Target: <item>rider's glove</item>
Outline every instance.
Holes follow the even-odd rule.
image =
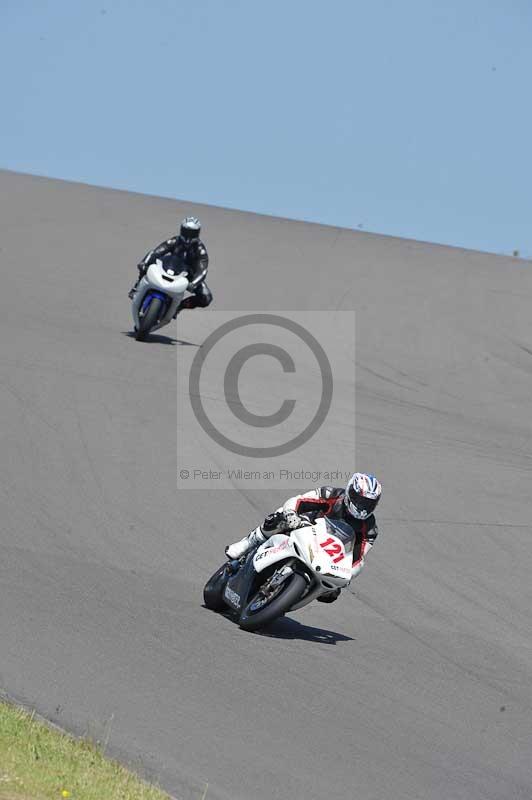
[[[282,531],[285,527],[284,514],[282,511],[272,513],[267,516],[261,526],[261,530],[265,533],[272,533]]]
[[[307,520],[299,516],[295,511],[289,509],[282,512],[284,513],[286,529],[290,530],[294,530],[308,524]]]
[[[271,534],[299,528],[308,523],[292,510],[277,511],[267,516],[261,526],[261,530],[265,533]]]

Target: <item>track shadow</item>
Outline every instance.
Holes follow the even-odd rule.
[[[257,632],[259,635],[282,639],[297,639],[331,645],[335,645],[339,642],[346,641],[355,641],[352,637],[326,629],[306,625],[291,618],[283,617],[265,628]]]
[[[147,338],[144,342],[139,342],[139,344],[148,344],[157,343],[172,346],[186,346],[201,347],[202,345],[184,340],[176,339],[172,337],[165,336],[158,334],[149,334]],[[135,338],[135,333],[132,331],[122,331],[123,335],[133,339]]]

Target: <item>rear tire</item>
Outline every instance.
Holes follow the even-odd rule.
[[[204,604],[208,609],[219,612],[228,608],[223,598],[223,594],[227,581],[230,576],[229,565],[226,561],[212,576],[207,582],[203,590]]]
[[[305,578],[301,575],[296,573],[286,580],[279,594],[275,595],[269,603],[257,611],[252,611],[251,607],[261,594],[260,589],[243,609],[239,620],[239,624],[241,628],[247,631],[254,631],[265,626],[281,616],[295,603],[300,599],[306,588],[307,584]]]
[[[163,306],[162,300],[160,298],[154,297],[151,301],[147,309],[142,316],[139,315],[139,326],[136,335],[136,341],[145,341],[151,330],[157,323],[161,315]]]

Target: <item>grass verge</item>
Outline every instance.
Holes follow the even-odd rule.
[[[145,783],[118,763],[106,758],[98,746],[86,740],[76,739],[51,728],[36,719],[30,714],[6,702],[0,701],[0,800],[62,800],[67,797],[73,800],[169,800],[168,795],[156,788]]]

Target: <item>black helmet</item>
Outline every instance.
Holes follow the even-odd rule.
[[[189,244],[187,243],[197,242],[200,236],[201,226],[199,219],[193,216],[188,216],[181,222],[180,231],[180,237],[183,242]]]

